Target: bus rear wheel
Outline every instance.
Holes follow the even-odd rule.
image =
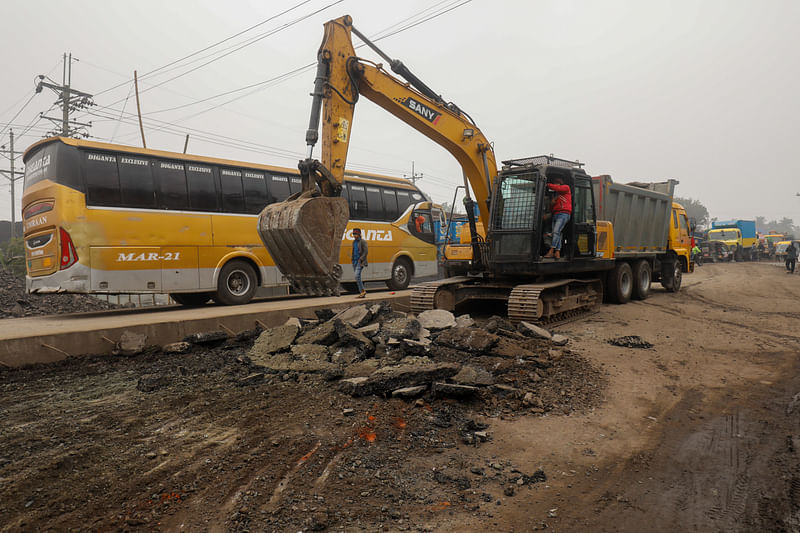
[[[222,267],[219,275],[217,292],[213,295],[214,302],[224,305],[237,305],[244,304],[250,301],[256,292],[257,286],[257,279],[255,271],[251,265],[247,262],[242,260],[232,260]]]
[[[177,303],[183,306],[190,307],[195,307],[204,305],[211,297],[210,293],[170,293],[170,297]]]
[[[385,282],[390,290],[403,290],[407,288],[410,282],[412,274],[412,269],[410,261],[404,257],[399,257],[394,263],[392,267],[390,279]]]

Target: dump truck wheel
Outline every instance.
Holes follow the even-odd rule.
[[[403,290],[407,288],[410,282],[412,274],[412,270],[411,265],[408,259],[404,257],[400,257],[393,263],[390,280],[385,281],[390,290]]]
[[[680,262],[676,259],[675,261],[664,265],[662,271],[662,286],[670,292],[679,292],[682,280],[682,271]]]
[[[245,261],[241,260],[232,260],[222,267],[220,272],[218,282],[218,290],[212,297],[217,303],[225,305],[235,305],[244,304],[250,301],[254,295],[257,289],[257,279],[255,271],[251,265]]]
[[[208,302],[211,297],[210,293],[170,293],[170,297],[177,303],[183,306],[190,307],[194,307],[201,306]]]
[[[632,298],[638,300],[643,300],[647,298],[650,292],[652,274],[652,270],[648,261],[643,259],[635,263],[633,269],[633,283]]]
[[[630,300],[634,284],[632,271],[630,265],[625,262],[620,262],[609,272],[608,283],[608,290],[611,301],[618,304],[622,304],[626,303]]]

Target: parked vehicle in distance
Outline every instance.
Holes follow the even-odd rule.
[[[748,260],[750,257],[748,250],[751,246],[759,244],[754,220],[737,220],[719,221],[712,222],[712,227],[708,232],[708,240],[724,241],[734,254],[734,258],[738,261]]]
[[[711,263],[732,261],[733,257],[733,254],[727,244],[721,241],[705,241],[699,245],[701,252],[703,262],[707,262]]]

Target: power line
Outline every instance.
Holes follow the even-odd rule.
[[[268,84],[272,82],[275,84],[291,79],[293,74],[298,74],[313,69],[317,62],[312,62],[275,77],[221,93],[193,102],[146,113],[146,115],[150,115],[185,108],[227,95]],[[378,41],[390,37],[436,17],[463,5],[472,0],[461,1],[461,3],[455,6],[451,3],[445,10],[428,17],[415,22],[409,26],[400,28],[396,31],[381,36],[381,34],[394,28],[406,21],[413,19],[424,13],[432,10],[443,4],[445,4],[450,0],[444,0],[431,7],[425,9],[403,20],[393,24],[377,33],[371,40]],[[180,121],[195,117],[200,114],[217,108],[223,106],[250,95],[259,91],[255,90],[241,96],[211,107],[206,110],[178,119]],[[355,47],[356,50],[366,45],[362,43]]]
[[[9,124],[12,123],[19,116],[38,93],[38,91],[33,93],[25,103],[14,116],[10,119]],[[8,125],[0,131],[0,137],[1,139],[4,132],[8,129]]]
[[[143,74],[140,79],[148,77],[160,71],[164,70],[185,60],[208,50],[237,37],[245,33],[294,10],[310,2],[312,0],[305,0],[301,2],[252,26],[235,34],[178,59]],[[130,78],[125,82],[121,83],[110,88],[97,93],[98,96],[105,93],[125,85],[134,80]],[[110,105],[115,105],[116,103]]]

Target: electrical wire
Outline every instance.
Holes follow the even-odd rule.
[[[123,105],[117,124],[113,133],[111,137],[111,141],[112,143],[118,131],[121,121],[121,119],[125,111],[126,106],[133,92],[135,83],[132,83],[127,96]]]
[[[147,115],[179,109],[252,88],[256,89],[245,94],[175,121],[168,122],[149,119],[148,123],[153,121],[162,123],[153,131],[161,131],[168,134],[184,136],[186,130],[195,131],[194,136],[208,143],[283,157],[290,157],[295,158],[304,155],[298,152],[289,151],[227,137],[223,137],[192,128],[183,127],[182,131],[176,130],[176,122],[187,120],[201,114],[223,106],[254,93],[263,89],[291,78],[313,67],[316,63],[310,63],[303,66],[267,80],[205,98],[199,101],[152,112]],[[406,21],[414,19],[447,3],[447,1],[440,2],[392,25],[382,31],[372,41],[380,40],[390,37],[426,22],[466,4],[472,0],[458,1],[449,4],[439,11],[382,35],[381,34],[394,28]],[[111,117],[92,110],[89,114],[107,121],[113,120],[133,126],[139,124],[131,120],[124,120],[124,107],[119,117]],[[353,164],[361,168],[369,168],[401,174],[405,171],[372,165]],[[427,175],[436,181],[451,186],[451,181]],[[100,106],[100,109],[116,112],[111,106]],[[223,142],[215,140],[220,138],[228,139]],[[131,117],[136,116],[128,112]],[[357,48],[365,45],[361,44]]]
[[[30,103],[38,93],[34,92],[25,103],[14,116],[10,119],[9,124],[13,122],[24,110]],[[2,136],[8,128],[6,125],[0,132],[0,139],[2,139]]]
[[[205,47],[201,49],[143,74],[139,79],[144,79],[170,67],[174,66],[183,61],[213,48],[219,45],[237,37],[260,26],[278,18],[308,3],[313,0],[304,0],[281,12],[271,16],[266,19],[235,34]],[[95,96],[101,95],[125,85],[134,80],[130,77],[127,81],[114,86],[108,89],[98,92]]]

